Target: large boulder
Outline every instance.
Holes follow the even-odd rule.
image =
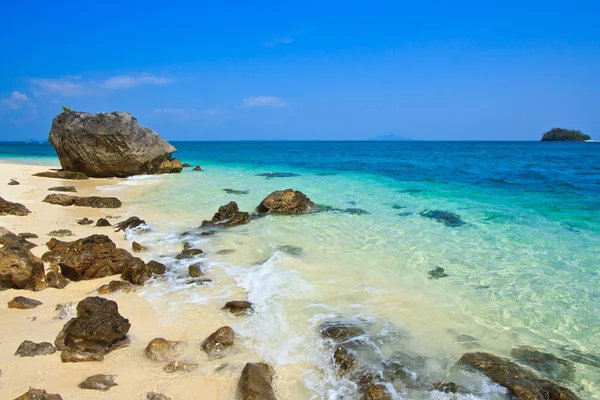
[[[30,242],[11,233],[6,233],[0,237],[0,245],[3,245],[0,249],[0,289],[8,289],[12,288],[34,290],[34,291],[46,289],[47,285],[44,281],[45,269],[42,260],[35,256],[30,251]]]
[[[302,192],[291,189],[287,189],[282,191],[275,191],[264,198],[257,208],[257,212],[260,214],[274,213],[275,214],[296,214],[307,213],[318,210],[318,206],[314,203],[304,194]]]
[[[21,204],[8,201],[0,197],[0,215],[7,215],[26,216],[31,212],[25,206]]]
[[[212,225],[227,227],[240,225],[248,223],[250,219],[250,215],[246,212],[240,212],[237,203],[232,201],[225,205],[220,207],[211,220],[204,220],[201,225],[202,227]]]
[[[101,361],[106,353],[118,347],[125,340],[131,325],[128,320],[120,315],[118,311],[118,306],[116,302],[99,297],[88,297],[77,304],[77,316],[66,323],[55,342],[57,349],[62,350],[61,358],[63,362],[94,361]]]
[[[139,125],[136,119],[128,113],[116,111],[109,113],[90,114],[83,112],[65,112],[56,116],[53,121],[49,136],[49,140],[56,152],[64,170],[82,172],[91,177],[125,177],[141,174],[149,174],[181,171],[180,163],[171,161],[171,155],[177,149],[160,137],[155,131]],[[171,167],[169,171],[165,162],[169,162]]]
[[[272,387],[272,383],[275,372],[271,366],[265,363],[247,363],[242,372],[238,385],[240,396],[242,400],[276,400],[276,396]]]
[[[464,354],[459,361],[460,364],[468,366],[481,372],[493,381],[507,388],[511,395],[518,400],[576,400],[579,398],[570,390],[560,386],[550,381],[541,379],[534,373],[507,359],[483,352],[477,352]]]
[[[208,337],[201,345],[202,349],[210,356],[216,355],[225,349],[230,347],[234,345],[235,334],[232,328],[228,326],[225,326],[220,328]]]
[[[42,256],[43,260],[59,267],[62,274],[71,281],[89,280],[123,273],[126,270],[145,265],[141,259],[132,256],[128,251],[116,247],[115,243],[106,235],[91,235],[91,236],[70,242],[61,241],[53,238],[47,244],[49,251]]]

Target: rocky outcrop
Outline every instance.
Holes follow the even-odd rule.
[[[142,260],[135,258],[141,262],[131,263],[126,267],[121,276],[123,279],[133,284],[139,285],[143,284],[151,278],[152,278],[153,274],[159,275],[163,275],[166,271],[165,265],[156,261],[151,261],[145,264]]]
[[[98,227],[102,227],[111,226],[110,222],[105,218],[99,218],[97,221],[95,226]]]
[[[59,271],[55,270],[51,270],[46,273],[45,281],[48,285],[50,287],[58,289],[62,289],[68,285],[70,281],[62,275]]]
[[[220,328],[212,334],[202,343],[201,347],[209,356],[213,356],[218,354],[225,349],[232,346],[234,343],[235,334],[232,328],[228,326],[225,326]]]
[[[511,356],[521,363],[529,366],[551,379],[566,381],[572,381],[575,373],[574,365],[569,361],[558,357],[554,355],[535,348],[524,346],[520,346],[511,350]]]
[[[98,208],[119,208],[122,204],[120,200],[114,197],[101,197],[95,196],[81,197],[63,194],[50,194],[42,201],[51,204],[66,206],[72,206]]]
[[[265,363],[247,363],[242,372],[238,385],[238,390],[242,400],[277,400],[272,386],[272,383],[275,372],[271,366]]]
[[[60,179],[75,180],[85,180],[89,178],[85,173],[79,172],[67,171],[63,170],[61,171],[50,171],[42,172],[34,174],[34,176],[41,177],[56,178]]]
[[[251,302],[247,301],[230,301],[225,304],[225,306],[221,309],[230,311],[233,314],[249,313],[253,311],[253,307]]]
[[[35,343],[31,341],[26,340],[19,346],[15,354],[22,357],[32,357],[42,355],[52,354],[56,352],[55,348],[50,342]]]
[[[63,400],[61,396],[57,394],[52,394],[43,389],[36,389],[31,388],[27,392],[20,396],[14,400]]]
[[[31,213],[25,206],[21,204],[8,201],[0,197],[0,216],[5,215],[25,216]]]
[[[183,168],[181,162],[177,159],[175,158],[171,160],[166,160],[161,163],[155,173],[158,174],[175,173],[179,173],[181,172]]]
[[[125,340],[131,325],[128,320],[120,315],[118,311],[118,306],[116,302],[99,297],[88,297],[77,304],[77,316],[66,323],[55,342],[57,349],[62,350],[61,358],[63,362],[94,361],[102,360],[105,354],[116,348]]]
[[[110,375],[98,374],[89,377],[79,384],[79,387],[83,389],[87,389],[104,391],[108,391],[111,387],[119,385],[113,381],[115,381],[116,375]]]
[[[181,165],[178,161],[178,168],[173,165],[170,155],[177,150],[152,130],[139,125],[136,119],[128,113],[116,111],[109,113],[90,114],[82,112],[65,112],[56,116],[53,121],[49,136],[49,140],[55,149],[64,170],[82,172],[91,177],[124,177],[142,174],[152,174],[162,172],[165,167],[163,163],[167,162],[171,163],[171,172],[181,172]]]
[[[128,293],[133,290],[133,286],[131,283],[123,281],[112,281],[107,284],[101,286],[97,290],[99,294],[107,294],[117,292],[121,292]]]
[[[44,303],[40,301],[33,299],[21,296],[17,296],[8,302],[8,308],[19,309],[33,309]]]
[[[77,192],[75,186],[55,186],[57,187],[52,187],[47,190],[49,191],[70,192]]]
[[[312,212],[318,209],[317,205],[311,201],[308,197],[301,192],[290,189],[285,189],[287,190],[273,192],[263,199],[257,208],[257,213],[262,214],[272,213],[275,214],[299,214]]]
[[[135,216],[133,216],[124,221],[118,223],[114,225],[116,229],[115,228],[115,232],[122,231],[120,230],[125,231],[125,230],[135,228],[143,224],[145,224],[145,221]]]
[[[11,233],[6,233],[0,237],[0,245],[3,245],[0,249],[0,289],[8,289],[12,288],[32,290],[36,291],[45,289],[47,285],[44,281],[45,271],[43,261],[32,254],[30,250],[29,242]]]
[[[201,225],[202,227],[210,225],[222,226],[223,227],[228,227],[240,225],[248,223],[250,219],[250,215],[246,212],[240,212],[237,203],[231,200],[227,205],[221,206],[210,221],[204,220]]]
[[[561,387],[550,381],[541,379],[534,373],[505,358],[499,357],[489,353],[479,352],[464,354],[459,361],[460,364],[468,366],[481,372],[493,381],[507,388],[511,395],[518,400],[578,400],[577,396],[567,388]]]
[[[146,264],[141,259],[134,257],[126,250],[118,248],[107,235],[91,235],[91,236],[70,242],[61,241],[56,239],[51,239],[47,244],[49,251],[42,256],[43,260],[59,267],[62,274],[71,281],[89,280],[114,275],[121,274],[127,269]]]

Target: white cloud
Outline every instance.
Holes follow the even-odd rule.
[[[154,110],[153,114],[157,116],[172,118],[173,119],[180,122],[187,121],[192,119],[207,118],[205,119],[220,117],[224,115],[225,111],[219,109],[213,108],[200,110],[194,109],[184,109],[162,108],[158,108]]]
[[[14,91],[9,98],[5,98],[1,100],[1,103],[6,105],[10,108],[14,110],[21,108],[23,104],[29,100],[28,96],[24,94],[17,91]]]
[[[241,107],[245,108],[268,107],[286,107],[287,103],[282,99],[278,97],[270,96],[252,96],[243,100]]]
[[[124,89],[133,87],[145,84],[151,84],[155,85],[160,84],[166,84],[170,83],[174,80],[168,77],[162,76],[156,76],[148,74],[143,74],[136,76],[125,75],[119,76],[114,76],[104,80],[99,83],[99,86],[104,88],[111,89]]]
[[[79,96],[85,94],[89,91],[81,80],[81,77],[73,76],[75,77],[63,77],[55,79],[40,79],[36,78],[28,80],[34,85],[33,91],[36,96],[51,95],[65,97],[70,97]]]

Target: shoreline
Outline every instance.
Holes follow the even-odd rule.
[[[32,387],[59,394],[65,399],[97,399],[101,395],[98,391],[80,389],[77,385],[89,376],[100,373],[117,375],[117,385],[107,392],[102,392],[101,398],[111,399],[134,398],[145,399],[147,392],[160,392],[174,399],[194,398],[201,391],[203,400],[230,398],[238,381],[231,379],[207,377],[202,372],[167,374],[162,371],[163,364],[147,359],[145,348],[152,339],[162,337],[172,340],[189,340],[188,347],[198,347],[204,337],[190,338],[183,337],[177,326],[163,324],[148,299],[141,295],[144,287],[137,287],[136,292],[98,295],[97,288],[111,281],[121,279],[117,274],[109,277],[69,283],[64,289],[48,288],[39,292],[15,289],[0,291],[0,335],[2,342],[0,349],[1,369],[0,390],[6,398],[16,398]],[[116,196],[124,203],[119,209],[100,209],[84,207],[65,207],[41,202],[47,194],[60,193],[47,191],[51,186],[76,186],[76,196],[108,196],[99,187],[113,186],[125,180],[117,178],[91,178],[87,180],[67,180],[31,176],[35,173],[49,170],[49,166],[16,163],[3,160],[0,172],[0,182],[3,186],[2,197],[6,200],[23,204],[32,212],[26,216],[0,216],[0,225],[15,234],[29,232],[37,234],[40,238],[28,239],[37,245],[30,252],[39,257],[47,251],[46,244],[50,239],[49,232],[58,229],[70,229],[73,236],[57,238],[64,241],[72,241],[95,234],[106,234],[117,246],[148,261],[143,253],[134,253],[123,232],[114,232],[113,227],[96,227],[95,223],[90,225],[78,225],[76,221],[85,217],[95,221],[101,217],[114,216],[109,221],[113,224],[134,215],[130,197],[121,192]],[[89,296],[100,296],[117,302],[120,314],[129,319],[132,326],[128,336],[132,338],[130,346],[110,352],[102,362],[64,363],[60,361],[60,353],[34,357],[20,357],[13,354],[24,340],[52,343],[67,320],[55,319],[59,312],[55,309],[58,304],[77,302]],[[5,304],[16,296],[23,296],[42,301],[42,305],[34,309],[26,310],[8,309]],[[9,179],[16,179],[21,185],[7,186]],[[204,317],[202,322],[221,326],[219,321],[207,321]]]

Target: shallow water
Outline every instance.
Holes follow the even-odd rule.
[[[355,321],[366,331],[355,346],[364,365],[380,370],[382,360],[400,359],[421,384],[452,379],[472,392],[457,398],[504,399],[503,389],[455,366],[456,360],[467,351],[488,351],[508,357],[515,346],[531,346],[573,361],[573,374],[561,381],[584,398],[600,398],[600,370],[592,361],[600,356],[600,145],[579,143],[343,142],[203,142],[175,143],[182,161],[202,165],[204,173],[186,169],[180,175],[135,177],[108,189],[113,194],[123,191],[135,195],[139,216],[151,223],[152,231],[128,234],[152,250],[148,257],[158,258],[171,268],[167,277],[157,279],[142,291],[167,323],[177,323],[191,338],[202,314],[224,317],[240,337],[239,352],[211,362],[203,371],[208,374],[224,362],[239,366],[249,360],[266,360],[277,369],[276,385],[282,398],[354,399],[356,391],[350,382],[338,379],[331,366],[329,345],[317,334],[321,323],[334,320]],[[193,231],[220,206],[234,199],[244,211],[252,211],[269,192],[290,187],[302,191],[330,211],[298,216],[267,216],[204,238]],[[213,282],[205,285],[188,285],[187,266],[195,260],[175,261],[185,239],[207,253],[199,258]],[[247,298],[255,304],[257,312],[245,318],[231,317],[218,309],[227,301]],[[403,383],[392,388],[400,399],[454,398],[447,394],[407,388]],[[442,267],[447,276],[431,280],[429,271]],[[223,188],[249,192],[245,194],[223,192]]]

